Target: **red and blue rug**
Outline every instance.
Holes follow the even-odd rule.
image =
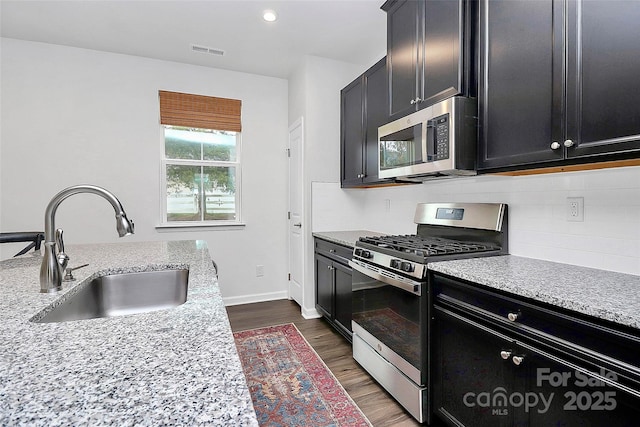
[[[271,327],[235,332],[234,337],[252,398],[254,407],[260,426],[279,427],[303,426],[308,427],[333,427],[372,426],[316,353],[292,323]]]

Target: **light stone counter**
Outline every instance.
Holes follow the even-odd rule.
[[[318,232],[314,232],[311,234],[315,237],[330,241],[339,244],[353,248],[360,237],[373,236],[382,236],[386,234],[371,231],[363,230],[350,230],[348,231],[340,231]]]
[[[89,263],[88,267],[75,271],[76,282],[63,284],[63,290],[57,294],[39,293],[40,254],[34,254],[0,262],[0,420],[1,426],[249,426],[258,425],[209,253],[205,241],[172,241],[67,246],[71,267]],[[43,324],[33,323],[29,319],[66,294],[71,288],[82,285],[92,278],[111,272],[130,272],[189,267],[188,299],[184,304],[170,309],[118,317]]]
[[[479,258],[429,263],[428,268],[448,275],[538,301],[635,328],[640,328],[640,276],[626,274],[515,256],[503,256]]]

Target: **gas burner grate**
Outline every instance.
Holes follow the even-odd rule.
[[[489,251],[497,249],[496,247],[485,244],[473,242],[466,242],[434,237],[424,237],[416,235],[398,235],[394,236],[361,237],[360,241],[366,243],[382,248],[388,248],[402,253],[413,254],[423,257],[461,253],[471,253]]]

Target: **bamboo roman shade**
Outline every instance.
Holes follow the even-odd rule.
[[[160,122],[164,125],[182,126],[239,132],[241,131],[241,100],[205,96],[165,91],[159,91],[160,109]]]

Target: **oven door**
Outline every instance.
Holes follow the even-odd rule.
[[[426,368],[427,300],[426,282],[418,282],[359,260],[353,260],[349,263],[352,268],[352,324],[353,332],[366,342],[374,350],[416,384],[422,386],[426,384]]]

